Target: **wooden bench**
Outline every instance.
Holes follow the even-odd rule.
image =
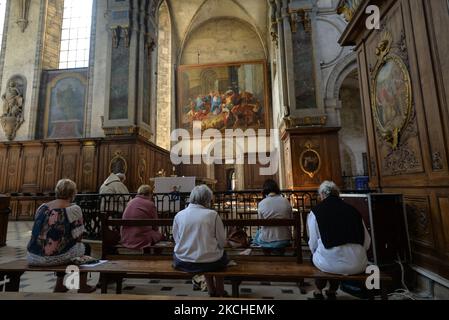
[[[279,262],[272,262],[268,265],[263,263],[247,261],[240,261],[238,265],[229,267],[222,271],[204,273],[214,277],[221,277],[231,281],[232,287],[232,296],[236,298],[239,297],[239,286],[242,281],[265,281],[288,282],[297,282],[305,278],[363,282],[367,280],[368,275],[364,274],[360,275],[346,276],[325,273],[320,271],[310,264],[303,264]],[[119,260],[117,261],[109,261],[101,265],[94,267],[84,267],[79,270],[82,272],[97,272],[101,274],[106,281],[103,281],[101,293],[106,294],[108,281],[115,281],[117,284],[117,294],[121,294],[123,279],[133,275],[140,277],[182,279],[189,279],[194,275],[173,269],[171,260],[155,260],[151,261],[135,260]],[[6,291],[11,292],[18,292],[20,287],[20,278],[24,272],[60,272],[65,273],[66,266],[52,267],[29,267],[26,261],[21,260],[0,265],[0,280],[6,276],[10,281],[6,285]],[[391,277],[384,274],[380,278],[382,299],[388,299],[385,283],[392,281]]]
[[[223,298],[196,297],[188,296],[190,297],[151,295],[132,295],[100,294],[102,295],[94,294],[84,294],[62,293],[26,293],[22,292],[20,293],[14,292],[0,293],[0,300],[11,301],[23,300],[36,301],[47,300],[70,301],[120,301],[124,300],[133,301],[173,301],[185,300],[189,301],[220,300],[226,300]]]
[[[121,260],[119,261],[107,261],[106,263],[92,267],[88,266],[80,268],[80,272],[93,273],[98,273],[108,281],[102,281],[102,293],[107,293],[107,285],[109,279],[117,282],[117,293],[121,293],[122,280],[127,277],[133,275],[138,277],[143,276],[148,276],[152,278],[191,279],[193,275],[173,269],[171,260],[144,261],[134,260]],[[0,276],[1,282],[5,277],[10,280],[5,284],[5,290],[9,292],[15,292],[19,291],[20,285],[20,279],[24,272],[45,272],[66,273],[67,266],[37,267],[30,267],[26,260],[19,260],[0,265]],[[0,291],[2,291],[3,287],[0,287]]]
[[[229,258],[238,262],[238,265],[234,267],[229,267],[226,271],[217,273],[210,273],[215,276],[219,276],[231,281],[233,289],[233,296],[237,298],[240,284],[244,280],[261,281],[296,282],[302,294],[305,294],[304,283],[304,278],[315,279],[340,280],[345,281],[362,282],[366,281],[367,275],[345,276],[328,274],[320,271],[309,263],[303,263],[303,257],[301,243],[299,237],[295,237],[293,246],[290,251],[294,254],[290,256],[240,255],[228,255]],[[124,260],[134,259],[144,261],[171,259],[172,253],[168,256],[160,256],[137,254],[125,255],[117,254],[106,254],[116,247],[107,240],[111,239],[110,232],[110,228],[118,228],[124,226],[130,226],[134,227],[139,226],[171,226],[174,220],[137,220],[103,219],[103,226],[104,237],[103,246],[103,259]],[[293,219],[263,220],[255,219],[235,219],[223,220],[225,227],[235,226],[240,227],[263,226],[288,226],[293,228],[293,234],[299,235],[299,230],[301,230],[301,222],[299,214]],[[381,281],[386,283],[392,281],[391,277],[381,274]],[[127,274],[126,277],[142,277],[142,275],[137,274]],[[117,280],[119,292],[121,284],[121,279]],[[381,288],[385,289],[384,284]],[[228,254],[231,251],[227,249]]]
[[[117,230],[121,227],[170,227],[174,224],[172,219],[135,220],[112,219],[102,218],[102,259],[109,260],[118,260],[123,259],[127,260],[134,259],[141,260],[150,259],[154,259],[154,255],[145,255],[141,253],[121,255],[117,249],[121,249],[121,247],[117,246],[120,236]],[[294,219],[278,219],[274,220],[246,219],[234,219],[222,220],[225,227],[251,227],[268,226],[266,227],[285,226],[292,227],[294,235],[300,235],[301,225],[300,215],[295,215]],[[292,247],[286,249],[291,253],[291,257],[268,257],[263,255],[255,256],[232,255],[230,259],[241,260],[277,261],[294,261],[300,264],[303,260],[301,242],[300,236],[294,238]],[[151,248],[166,249],[170,250],[169,256],[172,257],[174,246],[162,247],[156,246]],[[238,250],[227,248],[227,253],[240,252],[248,248]],[[260,252],[260,248],[253,247],[249,249]]]

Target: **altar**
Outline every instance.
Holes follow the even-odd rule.
[[[178,212],[183,209],[188,201],[188,196],[196,185],[206,184],[213,190],[216,182],[215,180],[193,177],[179,177],[173,176],[171,177],[159,177],[151,179],[154,184],[154,188],[155,200],[157,201],[158,209],[165,213],[166,212]]]

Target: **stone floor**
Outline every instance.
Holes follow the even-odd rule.
[[[127,279],[123,283],[124,294],[148,295],[161,295],[187,297],[191,296],[200,297],[202,296],[207,297],[207,293],[197,291],[193,291],[191,281],[177,280],[169,280]],[[282,300],[307,300],[311,295],[313,290],[312,286],[308,287],[308,294],[301,294],[297,286],[293,283],[263,283],[250,282],[241,284],[241,298],[271,299]],[[0,263],[3,263],[19,259],[24,259],[26,256],[26,246],[31,234],[32,222],[10,222],[8,226],[7,242],[7,246],[0,249]],[[56,277],[53,273],[25,273],[21,280],[20,291],[33,293],[37,292],[46,293],[52,292]],[[355,298],[340,291],[337,297],[341,300],[350,300]],[[98,274],[91,274],[89,284],[93,285],[97,283],[98,279]],[[228,284],[225,289],[230,292],[231,288]],[[114,292],[114,288],[110,287],[110,292]],[[100,294],[99,290],[94,294]]]

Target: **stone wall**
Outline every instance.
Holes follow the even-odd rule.
[[[63,17],[64,1],[62,0],[48,0],[47,9],[45,33],[44,34],[44,52],[43,56],[42,67],[44,70],[53,69],[58,69],[59,65],[60,50],[61,34]]]
[[[362,107],[360,97],[360,91],[358,86],[352,86],[345,83],[340,90],[341,108],[340,114],[342,130],[339,132],[341,148],[340,147],[343,175],[348,176],[360,176],[365,174],[365,170],[363,160],[363,154],[367,152],[366,141],[364,131]]]
[[[7,87],[8,80],[16,75],[20,75],[26,78],[27,83],[26,92],[26,99],[24,102],[24,122],[18,130],[15,140],[28,140],[34,138],[37,112],[38,99],[38,95],[41,71],[41,53],[42,43],[43,19],[46,1],[43,0],[30,2],[28,21],[28,25],[23,33],[16,21],[16,16],[19,9],[19,1],[10,1],[10,14],[7,18],[7,24],[6,47],[2,55],[4,55],[4,66],[2,76],[1,94],[4,94]],[[3,131],[0,129],[0,141],[7,141]]]

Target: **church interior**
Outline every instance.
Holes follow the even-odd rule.
[[[0,296],[0,300],[17,298],[76,299],[76,294],[53,294],[60,267],[35,270],[25,264],[36,211],[57,197],[56,185],[62,178],[76,182],[76,204],[83,210],[84,242],[92,249],[91,256],[102,261],[131,261],[118,273],[109,271],[107,263],[99,266],[103,273],[89,266],[88,282],[98,288],[90,297],[111,297],[114,291],[117,299],[149,299],[153,297],[177,299],[208,299],[202,285],[168,267],[152,270],[173,257],[173,218],[188,205],[190,193],[196,186],[207,185],[213,192],[212,208],[223,220],[228,243],[233,234],[245,235],[225,251],[237,264],[254,266],[254,274],[221,273],[228,293],[234,297],[283,300],[306,300],[314,296],[313,273],[295,273],[314,259],[309,248],[308,215],[321,201],[318,189],[324,181],[333,181],[341,191],[341,198],[360,212],[373,244],[368,252],[369,263],[380,267],[382,288],[374,294],[376,299],[449,300],[449,37],[449,0],[0,0]],[[268,179],[275,181],[292,208],[293,218],[264,225],[290,227],[292,245],[278,255],[251,245],[261,225],[258,207],[263,198],[262,189]],[[123,210],[144,185],[150,185],[157,214],[156,222],[140,221],[143,225],[161,230],[165,243],[141,250],[126,250],[110,239],[126,226],[139,226],[122,217]],[[341,276],[338,300],[366,299],[366,289],[344,280],[362,279]],[[127,176],[123,183],[129,192],[107,197],[100,190],[111,174]],[[268,262],[286,267],[261,272]]]

